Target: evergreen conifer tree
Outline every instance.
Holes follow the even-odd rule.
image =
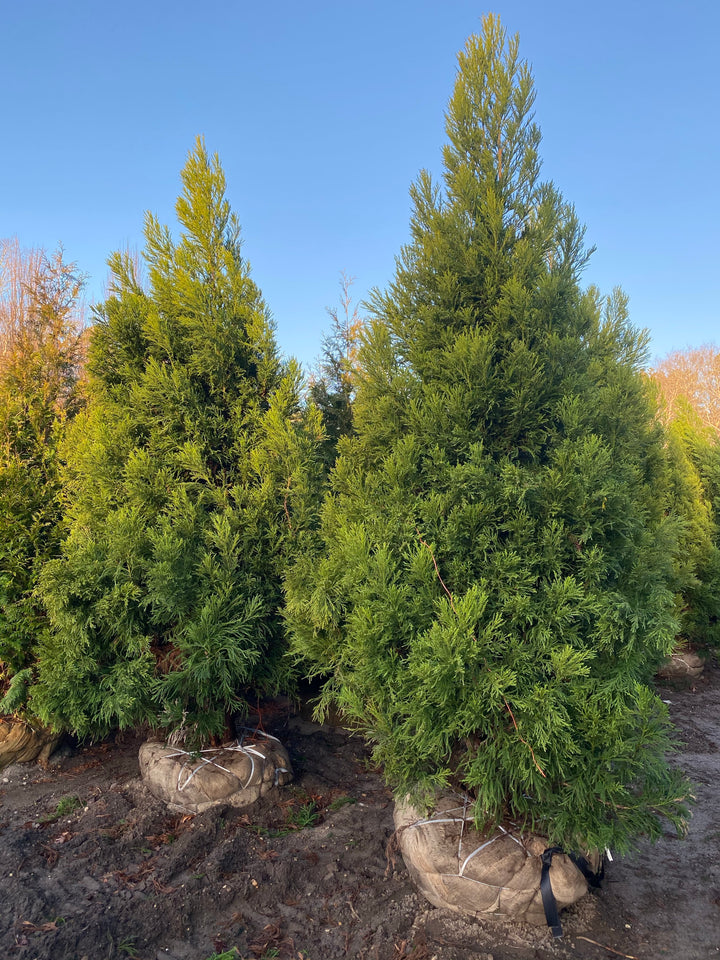
[[[718,371],[720,367],[717,350],[709,345],[699,349],[672,353],[649,372],[649,380],[655,392],[659,416],[667,430],[666,449],[670,471],[670,506],[681,521],[674,585],[678,600],[680,643],[687,641],[701,645],[720,645],[720,504],[717,496],[720,473]]]
[[[667,424],[667,454],[670,467],[670,506],[681,521],[674,586],[678,598],[679,640],[705,646],[720,646],[720,526],[718,522],[717,479],[720,475],[720,450],[715,429],[705,426],[689,404],[676,400]]]
[[[298,367],[279,361],[268,311],[241,252],[239,226],[225,196],[225,179],[217,157],[211,158],[200,139],[182,171],[183,191],[175,207],[182,231],[179,241],[149,213],[146,219],[147,290],[140,283],[131,257],[116,253],[111,259],[111,294],[98,310],[89,352],[89,407],[75,424],[64,447],[67,533],[59,560],[46,566],[41,589],[53,630],[42,651],[39,683],[33,693],[33,706],[48,722],[88,735],[148,720],[198,740],[223,732],[228,712],[244,709],[246,696],[275,688],[285,676],[281,602],[281,575],[286,556],[302,539],[312,502],[314,440],[320,429],[316,414],[300,415]]]
[[[627,848],[639,834],[660,835],[660,814],[682,825],[686,787],[664,758],[670,742],[666,708],[645,683],[675,638],[672,572],[673,527],[665,518],[666,471],[662,434],[638,371],[647,342],[627,322],[626,300],[619,290],[606,300],[578,284],[588,253],[575,211],[539,173],[539,131],[533,121],[533,81],[528,67],[496,18],[487,17],[483,32],[465,45],[447,115],[443,190],[424,172],[413,187],[412,239],[399,255],[394,283],[372,297],[355,407],[356,437],[342,442],[323,511],[318,553],[296,563],[288,578],[288,614],[296,651],[325,682],[320,707],[333,703],[368,736],[395,790],[429,802],[437,789],[453,786],[473,796],[476,821],[489,827],[506,819],[533,827],[570,848]]]
[[[25,713],[27,691],[33,680],[37,642],[45,627],[45,616],[34,593],[43,564],[59,552],[60,490],[57,449],[66,425],[81,405],[79,378],[82,356],[82,312],[80,298],[84,282],[75,265],[64,261],[62,249],[49,256],[40,250],[22,251],[16,241],[5,241],[0,248],[0,694],[0,713]]]

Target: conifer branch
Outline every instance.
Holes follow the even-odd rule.
[[[441,576],[435,557],[431,548],[427,542],[422,537],[418,528],[416,526],[416,531],[422,545],[426,547],[430,554],[438,579],[449,599],[452,608],[457,616],[457,610],[455,606],[452,594],[446,585]]]
[[[415,528],[421,543],[429,552],[438,578],[449,599],[452,608],[457,616],[457,611],[451,591],[448,588],[442,578],[435,557],[431,548],[427,542],[423,539],[418,528]],[[517,722],[506,698],[502,697],[509,713],[516,731],[520,740],[530,751],[534,765],[542,776],[546,779],[546,775],[537,760],[533,749],[529,743],[521,736]]]
[[[286,490],[284,497],[283,506],[287,521],[290,532],[293,529],[288,507],[288,495],[290,491],[291,485],[291,477],[289,477],[287,481]]]
[[[542,776],[546,779],[546,775],[540,766],[535,756],[534,750],[528,742],[521,736],[517,722],[506,698],[504,696],[503,698],[505,705],[509,713],[516,731],[520,740],[530,751],[534,764]]]

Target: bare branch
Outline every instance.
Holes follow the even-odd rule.
[[[720,353],[715,345],[707,344],[698,348],[670,353],[649,374],[660,390],[663,403],[662,417],[668,422],[676,418],[683,403],[688,403],[705,425],[720,433]]]

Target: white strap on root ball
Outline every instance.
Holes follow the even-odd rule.
[[[434,905],[466,915],[485,918],[494,916],[538,924],[546,923],[540,885],[542,866],[541,857],[548,844],[546,839],[536,835],[514,833],[502,827],[485,836],[475,829],[470,812],[470,801],[464,797],[444,796],[438,800],[432,815],[425,817],[408,802],[397,802],[394,813],[397,841],[410,875],[420,892]],[[568,856],[558,854],[553,858],[549,876],[558,909],[571,905],[587,893],[588,885],[583,875]],[[600,855],[586,857],[594,870],[599,867]]]
[[[284,785],[292,779],[292,769],[287,751],[276,738],[258,731],[234,743],[193,752],[158,742],[146,742],[140,747],[139,758],[140,770],[143,781],[153,795],[165,801],[171,809],[188,813],[200,813],[218,804],[229,804],[238,808],[248,807],[274,787]]]

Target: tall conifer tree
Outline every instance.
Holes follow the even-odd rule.
[[[356,438],[343,441],[326,500],[318,555],[297,563],[288,580],[288,611],[296,650],[325,681],[321,704],[334,703],[367,734],[395,789],[428,799],[448,785],[472,794],[477,822],[490,826],[506,818],[542,829],[551,839],[572,847],[627,847],[640,833],[660,834],[660,813],[682,822],[684,786],[663,758],[669,743],[666,709],[645,682],[672,644],[675,630],[671,576],[672,529],[665,519],[663,439],[637,370],[646,342],[627,322],[625,297],[618,291],[606,301],[578,284],[588,253],[576,214],[551,184],[539,181],[539,131],[533,120],[533,84],[529,68],[494,17],[460,54],[456,85],[448,107],[443,190],[424,172],[413,187],[412,241],[401,251],[390,289],[373,295],[355,407]]]
[[[667,407],[662,408],[663,418],[667,417],[667,454],[670,467],[670,505],[681,522],[674,588],[677,596],[680,643],[689,642],[703,646],[720,645],[720,531],[716,490],[720,453],[717,432],[703,423],[691,406],[676,400],[671,417]]]
[[[111,293],[99,308],[90,348],[90,407],[76,424],[65,447],[68,533],[61,558],[45,569],[42,592],[54,633],[42,649],[40,682],[33,695],[34,707],[49,721],[86,735],[147,720],[199,738],[223,731],[226,713],[243,708],[247,694],[268,691],[283,678],[283,630],[279,612],[283,560],[301,536],[307,517],[315,420],[300,416],[297,368],[279,361],[268,311],[241,252],[239,226],[225,196],[225,178],[218,162],[199,140],[182,173],[183,191],[175,206],[182,231],[179,241],[150,214],[146,219],[147,290],[141,285],[131,257],[116,253],[111,259]]]

